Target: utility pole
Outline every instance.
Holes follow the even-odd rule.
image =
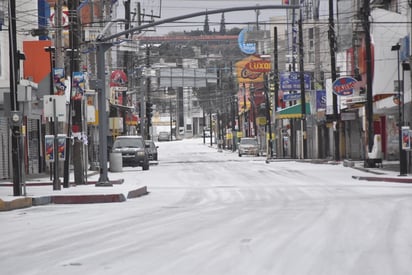
[[[366,96],[367,96],[366,105],[367,126],[368,148],[368,152],[372,151],[373,143],[373,137],[374,133],[373,124],[373,101],[372,78],[372,73],[371,52],[371,48],[370,25],[369,19],[370,13],[370,7],[369,0],[364,0],[363,5],[362,12],[363,14],[362,19],[364,31],[365,46],[366,62]]]
[[[274,106],[273,114],[275,114],[278,109],[279,87],[279,77],[278,56],[278,36],[277,27],[274,27],[274,67],[273,65],[274,71],[273,70],[274,78],[274,102],[273,106]],[[277,122],[276,117],[274,117],[275,133],[275,141],[278,140],[279,142],[277,135]],[[278,146],[276,146],[277,155],[282,150],[278,150]],[[272,153],[271,157],[273,157],[273,143],[272,146]],[[276,141],[275,144],[277,145]]]
[[[305,90],[304,67],[304,60],[303,37],[302,16],[302,12],[300,9],[300,18],[298,23],[299,33],[299,63],[300,77],[301,99],[301,125],[302,139],[303,159],[307,159],[307,138],[306,111],[306,101]]]
[[[64,164],[64,174],[63,187],[68,189],[69,185],[69,171],[71,152],[72,148],[71,147],[72,120],[73,96],[72,92],[73,90],[73,72],[78,71],[79,67],[78,62],[75,62],[75,57],[74,53],[78,48],[78,37],[77,33],[78,29],[76,11],[78,4],[78,0],[69,1],[69,27],[70,61],[70,78],[71,82],[70,87],[70,96],[68,110],[68,121],[66,143],[66,158]],[[75,144],[73,150],[75,150],[73,157],[73,163],[77,165],[75,165],[75,175],[82,174],[83,168],[82,166],[81,155],[78,150],[79,144]],[[78,176],[76,178],[76,183],[83,183],[83,178]],[[77,173],[79,169],[80,164],[80,173]],[[76,56],[77,59],[77,53]]]
[[[146,95],[146,99],[144,102],[145,105],[147,103],[145,102],[150,102],[151,81],[150,71],[150,48],[148,44],[146,46],[146,92],[145,90]],[[144,114],[146,117],[147,129],[145,139],[150,140],[151,138],[150,132],[151,122],[151,117],[148,115],[146,115],[146,109]]]
[[[332,84],[336,79],[336,41],[335,32],[333,8],[333,0],[329,0],[329,33],[328,31],[329,37],[330,50],[331,66],[331,74]],[[339,134],[338,104],[337,99],[337,95],[333,93],[333,120],[336,121],[336,128],[334,132],[334,160],[339,162],[340,158]],[[367,1],[369,0],[364,0]]]
[[[22,177],[21,173],[22,167],[21,155],[22,151],[20,140],[21,134],[20,126],[21,128],[21,113],[19,112],[19,108],[17,100],[18,64],[19,60],[17,52],[16,23],[16,8],[14,0],[9,0],[8,6],[9,18],[9,45],[10,53],[9,51],[10,61],[10,101],[12,111],[11,115],[12,147],[13,180],[13,196],[22,196],[22,186],[21,181]]]

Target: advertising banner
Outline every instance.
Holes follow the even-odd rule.
[[[58,159],[59,161],[63,161],[65,160],[66,146],[66,135],[62,134],[59,134],[57,138],[58,146]]]
[[[81,100],[84,93],[85,87],[85,76],[83,72],[74,72],[73,75],[73,92],[72,96],[74,100]]]
[[[66,88],[65,81],[65,72],[64,68],[54,68],[53,71],[53,76],[54,90],[54,94],[57,95],[64,95],[65,93]]]
[[[245,58],[235,64],[238,81],[238,83],[250,83],[263,82],[264,80],[263,75],[264,77],[264,73],[259,71],[253,71],[248,68],[249,67],[249,63],[254,62],[260,61],[263,60],[259,58],[254,56],[250,56],[250,57]]]
[[[410,150],[411,148],[410,130],[411,129],[407,126],[403,126],[401,130],[402,134],[402,149],[405,150]]]
[[[54,136],[52,135],[46,135],[45,138],[45,158],[46,162],[54,162]]]

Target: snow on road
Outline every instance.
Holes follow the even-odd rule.
[[[111,174],[110,177],[123,177],[126,183],[134,181],[147,186],[150,195],[120,203],[75,205],[49,205],[0,213],[0,239],[2,246],[0,253],[0,269],[2,274],[180,274],[282,274],[328,274],[409,274],[412,269],[412,186],[405,184],[353,180],[352,175],[363,176],[365,172],[339,165],[315,164],[293,161],[277,161],[266,164],[264,157],[238,157],[236,153],[225,151],[221,152],[202,143],[201,139],[159,143],[159,164],[151,166],[149,171],[125,167],[123,173]]]

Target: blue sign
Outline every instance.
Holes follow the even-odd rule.
[[[283,97],[283,101],[293,101],[300,100],[301,98],[301,94],[300,92],[298,93],[292,93],[284,94]]]
[[[317,110],[322,109],[326,109],[326,90],[317,90],[316,93],[316,108]]]
[[[280,89],[285,91],[290,90],[299,90],[301,89],[300,78],[300,72],[282,72],[280,75]],[[304,87],[307,91],[311,88],[311,79],[310,74],[306,73],[304,73]]]
[[[239,34],[238,39],[238,44],[241,51],[246,54],[255,54],[256,52],[256,44],[254,43],[245,43],[245,35],[248,30],[246,29],[248,28],[244,28]]]

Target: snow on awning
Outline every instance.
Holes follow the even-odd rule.
[[[282,119],[301,118],[302,116],[302,109],[301,104],[297,104],[290,107],[285,108],[277,112],[276,113],[276,119]],[[305,104],[306,108],[306,113],[307,115],[311,113],[310,108],[310,104],[308,103]]]

